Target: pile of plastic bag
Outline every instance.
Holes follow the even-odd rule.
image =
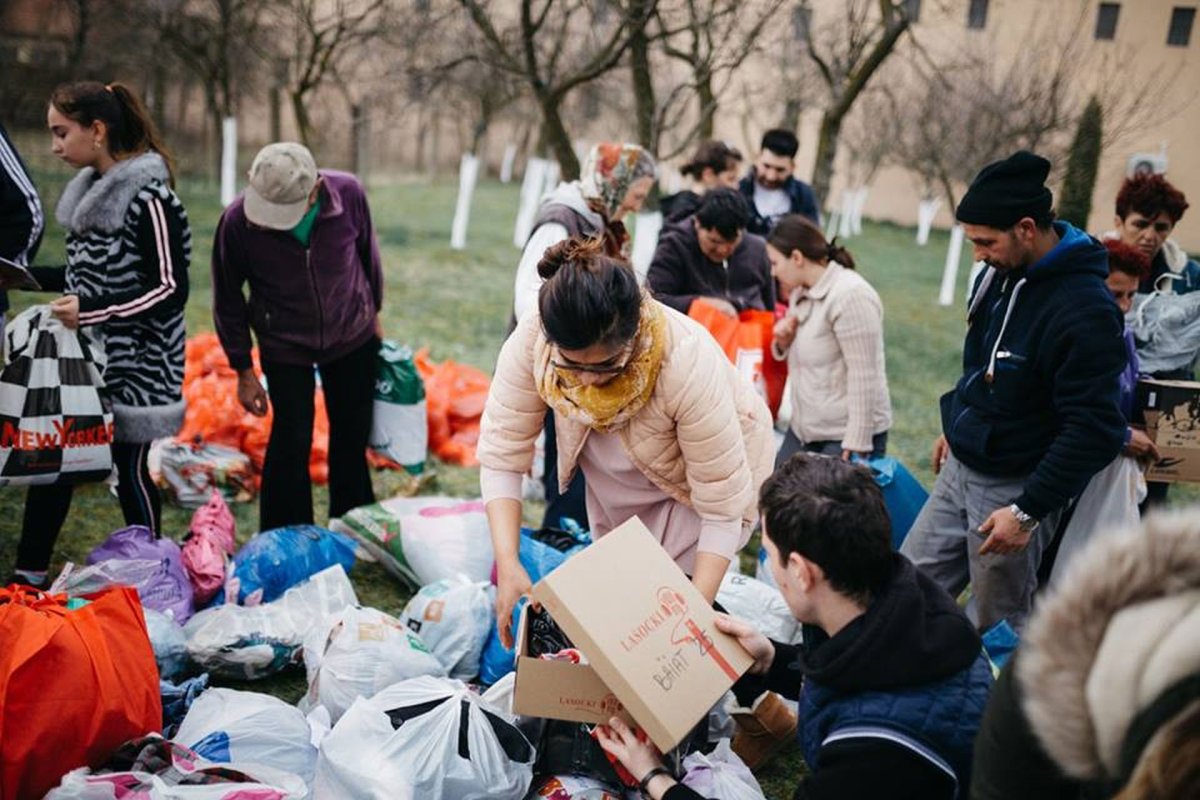
[[[416,364],[425,385],[430,447],[441,461],[464,466],[478,466],[476,453],[480,424],[490,385],[489,377],[479,369],[449,360],[439,363],[433,361],[425,348],[415,355]]]
[[[187,340],[183,396],[187,404],[183,426],[175,439],[183,444],[202,443],[226,445],[248,455],[256,474],[261,474],[271,427],[272,413],[257,418],[241,406],[237,394],[237,375],[230,365],[215,333],[202,333]],[[328,482],[328,424],[323,394],[319,387],[315,395],[313,442],[310,458],[310,476],[315,483]],[[258,352],[256,347],[251,353],[256,374],[261,374]]]

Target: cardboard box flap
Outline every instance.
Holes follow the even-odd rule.
[[[612,716],[620,716],[628,722],[632,721],[616,697],[590,666],[561,661],[545,660],[529,655],[529,605],[521,613],[516,644],[516,672],[513,699],[513,711],[524,716],[567,720],[592,724],[606,724]]]
[[[587,658],[592,667],[657,746],[665,752],[680,742],[728,689],[752,664],[752,659],[733,638],[715,629],[715,612],[641,522],[634,517],[561,566],[533,587],[532,594]]]

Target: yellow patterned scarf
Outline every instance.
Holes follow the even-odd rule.
[[[665,317],[659,304],[643,294],[639,326],[634,338],[634,350],[624,370],[603,385],[582,385],[570,372],[557,370],[550,362],[559,358],[557,348],[553,346],[546,348],[546,354],[534,368],[539,394],[552,409],[563,416],[600,432],[607,433],[622,427],[645,406],[654,391],[665,348]]]

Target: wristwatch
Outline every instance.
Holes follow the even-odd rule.
[[[1023,532],[1031,532],[1037,528],[1040,522],[1024,511],[1015,503],[1009,505],[1009,509],[1017,520],[1020,528]]]

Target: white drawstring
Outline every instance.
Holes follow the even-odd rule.
[[[988,383],[992,382],[994,378],[997,354],[1018,296],[1021,289],[1026,282],[1026,278],[1021,278],[1015,285],[1007,307],[1000,331],[995,341],[989,362],[988,368],[985,375],[985,379]]]
[[[968,310],[968,323],[972,320],[976,311],[981,303],[997,273],[995,269],[989,266],[979,284],[977,289],[971,299]]]

